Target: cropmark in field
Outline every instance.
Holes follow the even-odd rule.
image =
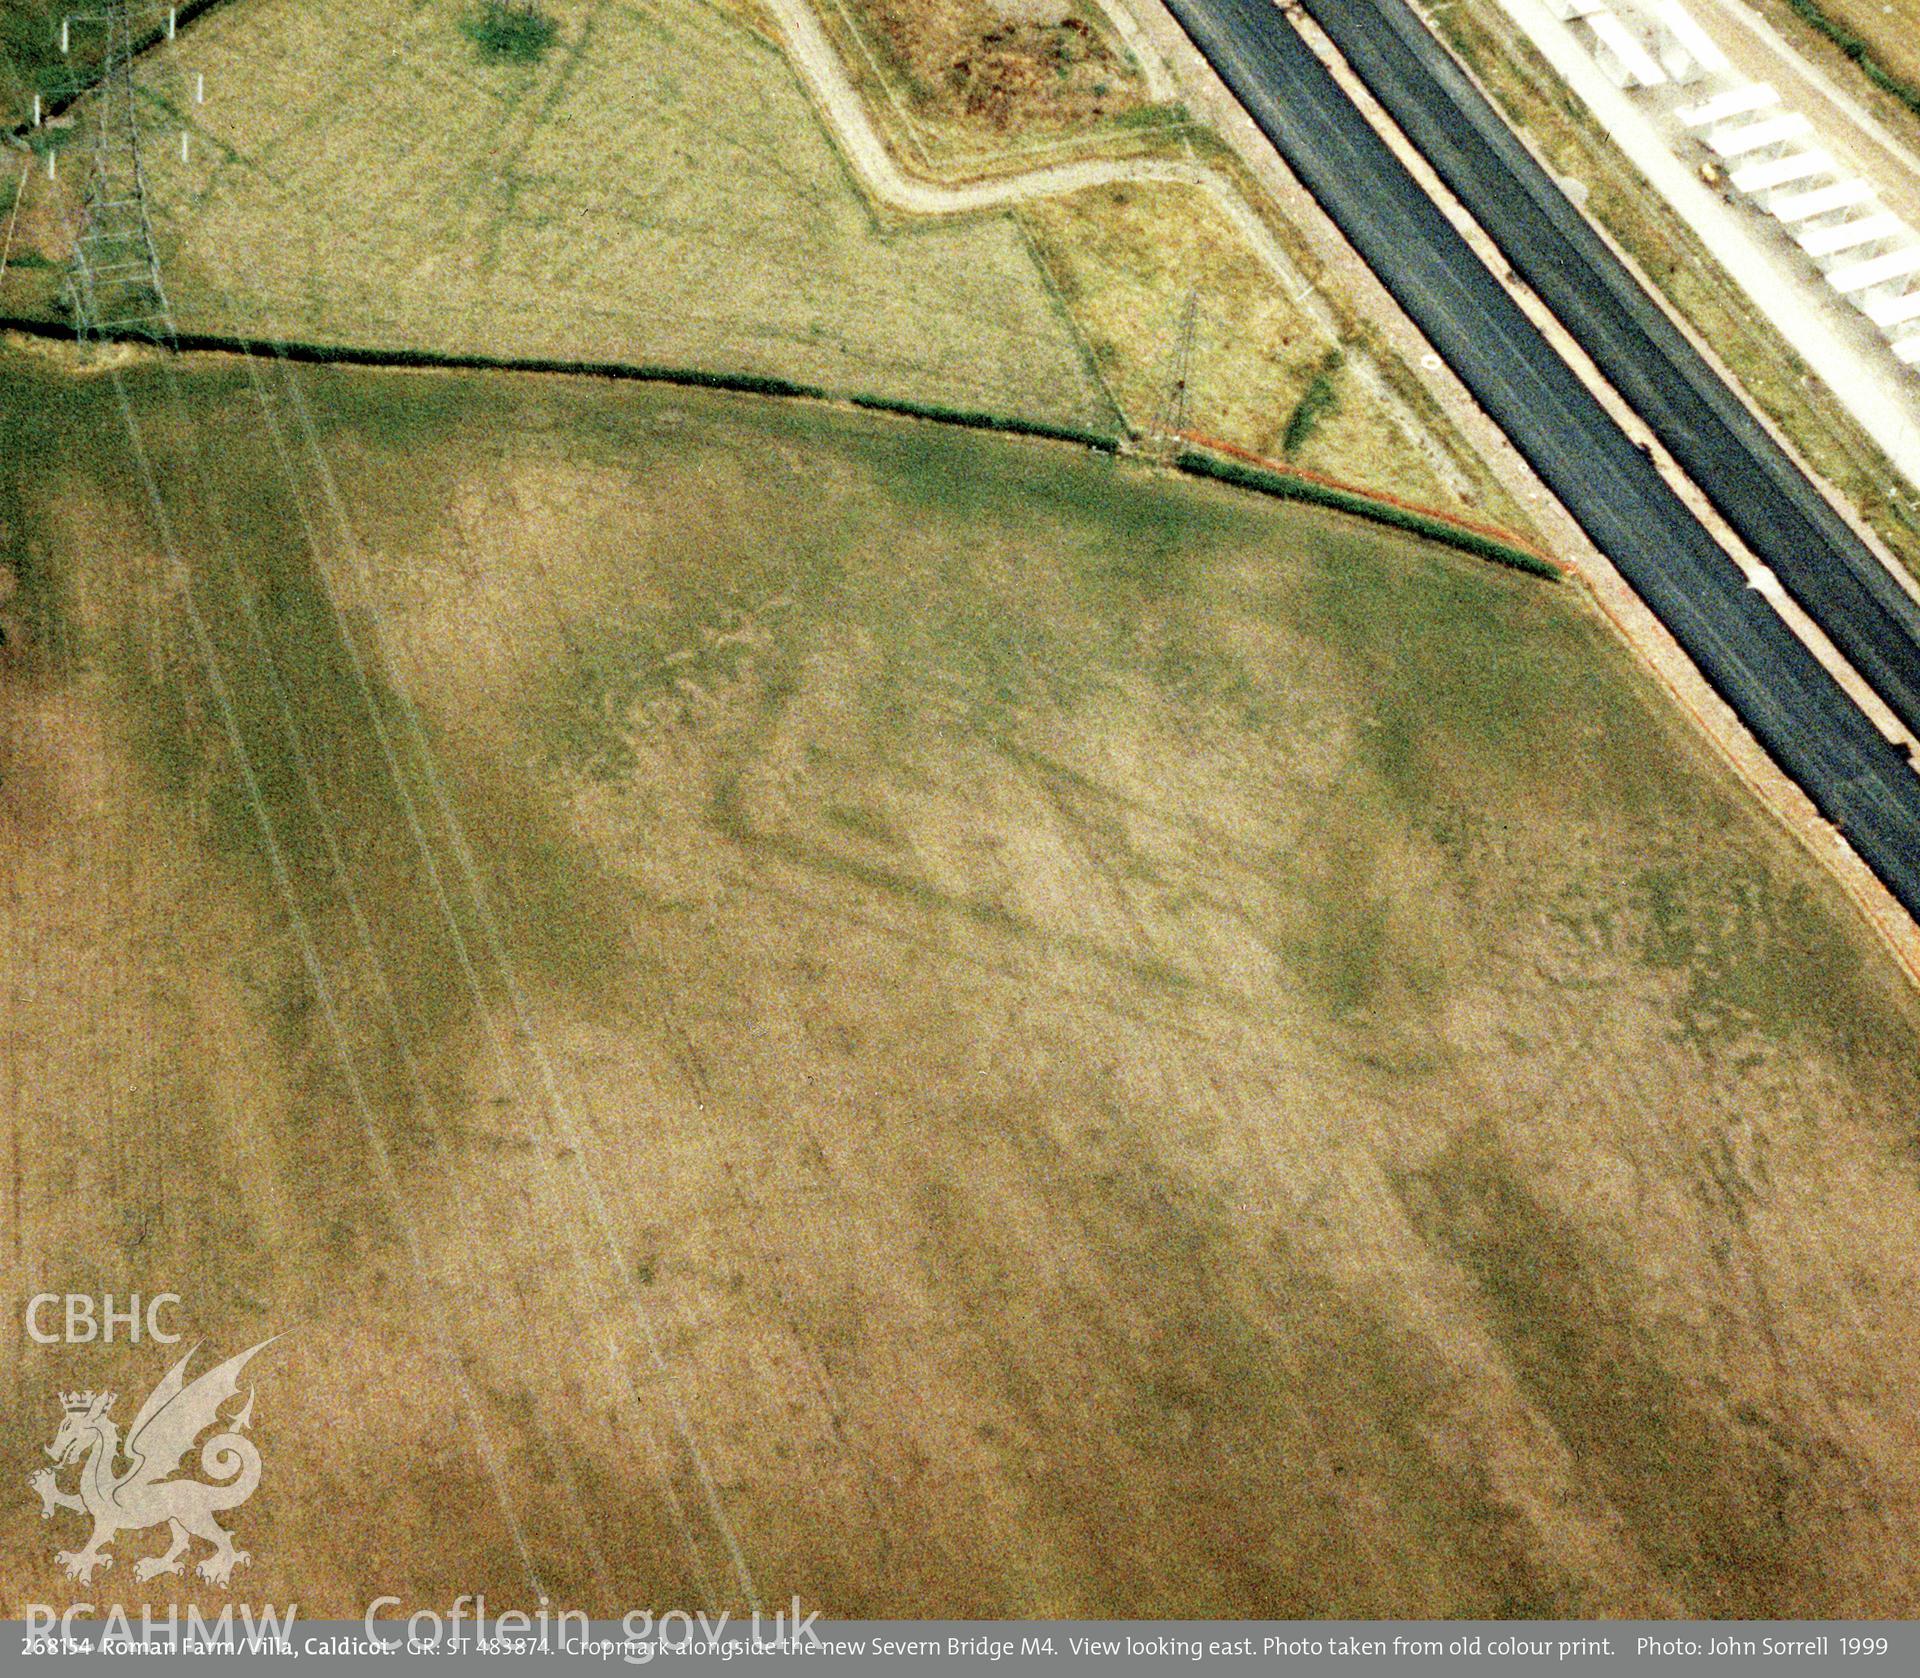
[[[1827,879],[1757,809],[1569,590],[1359,525],[1069,450],[824,408],[574,381],[271,370],[215,360],[124,375],[181,549],[163,553],[108,380],[13,361],[0,396],[0,542],[27,632],[0,678],[0,1157],[12,1162],[7,1310],[45,1278],[166,1277],[211,1343],[238,1348],[288,1327],[260,1387],[264,1485],[248,1508],[249,1594],[355,1616],[374,1595],[595,1606],[803,1601],[835,1615],[1863,1614],[1915,1605],[1914,999]],[[70,1601],[31,1498],[0,1500],[0,1570],[13,1600]],[[0,1394],[7,1438],[38,1438],[73,1354],[31,1346]]]

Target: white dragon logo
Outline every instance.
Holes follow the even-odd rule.
[[[242,1505],[258,1486],[261,1462],[257,1448],[244,1434],[251,1421],[254,1393],[236,1415],[220,1418],[219,1407],[237,1395],[240,1370],[272,1340],[266,1341],[187,1382],[185,1371],[198,1347],[190,1348],[148,1397],[129,1429],[123,1452],[118,1427],[108,1416],[117,1395],[112,1392],[61,1394],[64,1419],[47,1453],[57,1466],[32,1473],[28,1483],[41,1497],[44,1520],[63,1508],[92,1517],[95,1529],[83,1550],[58,1552],[55,1559],[70,1577],[85,1583],[97,1569],[111,1568],[114,1558],[104,1549],[117,1533],[169,1524],[173,1543],[164,1555],[142,1558],[134,1568],[138,1581],[180,1571],[192,1536],[215,1547],[196,1567],[201,1578],[222,1587],[251,1558],[214,1519],[215,1513]],[[200,1469],[219,1483],[170,1478],[199,1436],[216,1423],[224,1426],[200,1451]],[[77,1495],[59,1490],[56,1470],[84,1457]],[[128,1467],[116,1471],[116,1459],[124,1454]]]

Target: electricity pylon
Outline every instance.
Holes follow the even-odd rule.
[[[1187,425],[1188,397],[1194,346],[1198,326],[1199,302],[1197,289],[1188,291],[1184,299],[1170,362],[1168,383],[1152,423],[1151,436],[1159,448],[1174,449]]]
[[[134,65],[140,49],[158,36],[173,37],[174,7],[149,0],[107,0],[91,9],[68,14],[62,25],[62,51],[70,51],[76,31],[95,30],[102,36],[101,71],[91,99],[91,169],[70,265],[68,288],[74,321],[82,341],[141,335],[161,342],[173,338],[174,328],[150,219],[142,117]]]

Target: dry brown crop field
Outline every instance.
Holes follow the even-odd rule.
[[[595,1608],[807,1603],[835,1614],[1896,1614],[1916,1609],[1915,1001],[1836,891],[1701,746],[1573,592],[1361,526],[1070,450],[813,406],[562,380],[303,372],[294,384],[229,361],[124,362],[125,388],[177,547],[165,552],[109,376],[12,354],[0,374],[0,557],[19,582],[0,694],[0,1127],[8,1315],[35,1291],[178,1291],[183,1327],[221,1356],[280,1333],[250,1372],[265,1479],[233,1523],[252,1557],[237,1594],[355,1617],[378,1594],[444,1610],[459,1591]],[[69,1386],[112,1386],[128,1414],[173,1354],[128,1345],[25,1348],[0,1374],[0,1433],[24,1475]],[[18,1489],[0,1502],[6,1606],[99,1597],[52,1566],[79,1534]],[[132,1578],[137,1537],[106,1581],[118,1601],[224,1603],[211,1587]]]
[[[1066,424],[1112,424],[1111,410],[1017,226],[1006,216],[882,226],[823,130],[779,48],[727,12],[698,0],[555,0],[559,39],[541,63],[485,62],[465,30],[465,0],[391,0],[329,8],[291,0],[248,0],[198,22],[175,56],[208,78],[193,163],[155,159],[154,188],[169,288],[182,328],[381,346],[688,366],[786,377],[835,389],[1004,411]]]

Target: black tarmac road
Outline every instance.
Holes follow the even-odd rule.
[[[1238,99],[1340,229],[1537,472],[1634,587],[1783,769],[1795,779],[1910,911],[1920,918],[1920,778],[1814,659],[1526,317],[1376,134],[1271,0],[1169,0],[1174,14]]]
[[[1625,267],[1403,0],[1304,0],[1304,10],[1328,33],[1356,73],[1525,279],[1733,528],[1909,728],[1920,736],[1920,604],[1902,588]]]

